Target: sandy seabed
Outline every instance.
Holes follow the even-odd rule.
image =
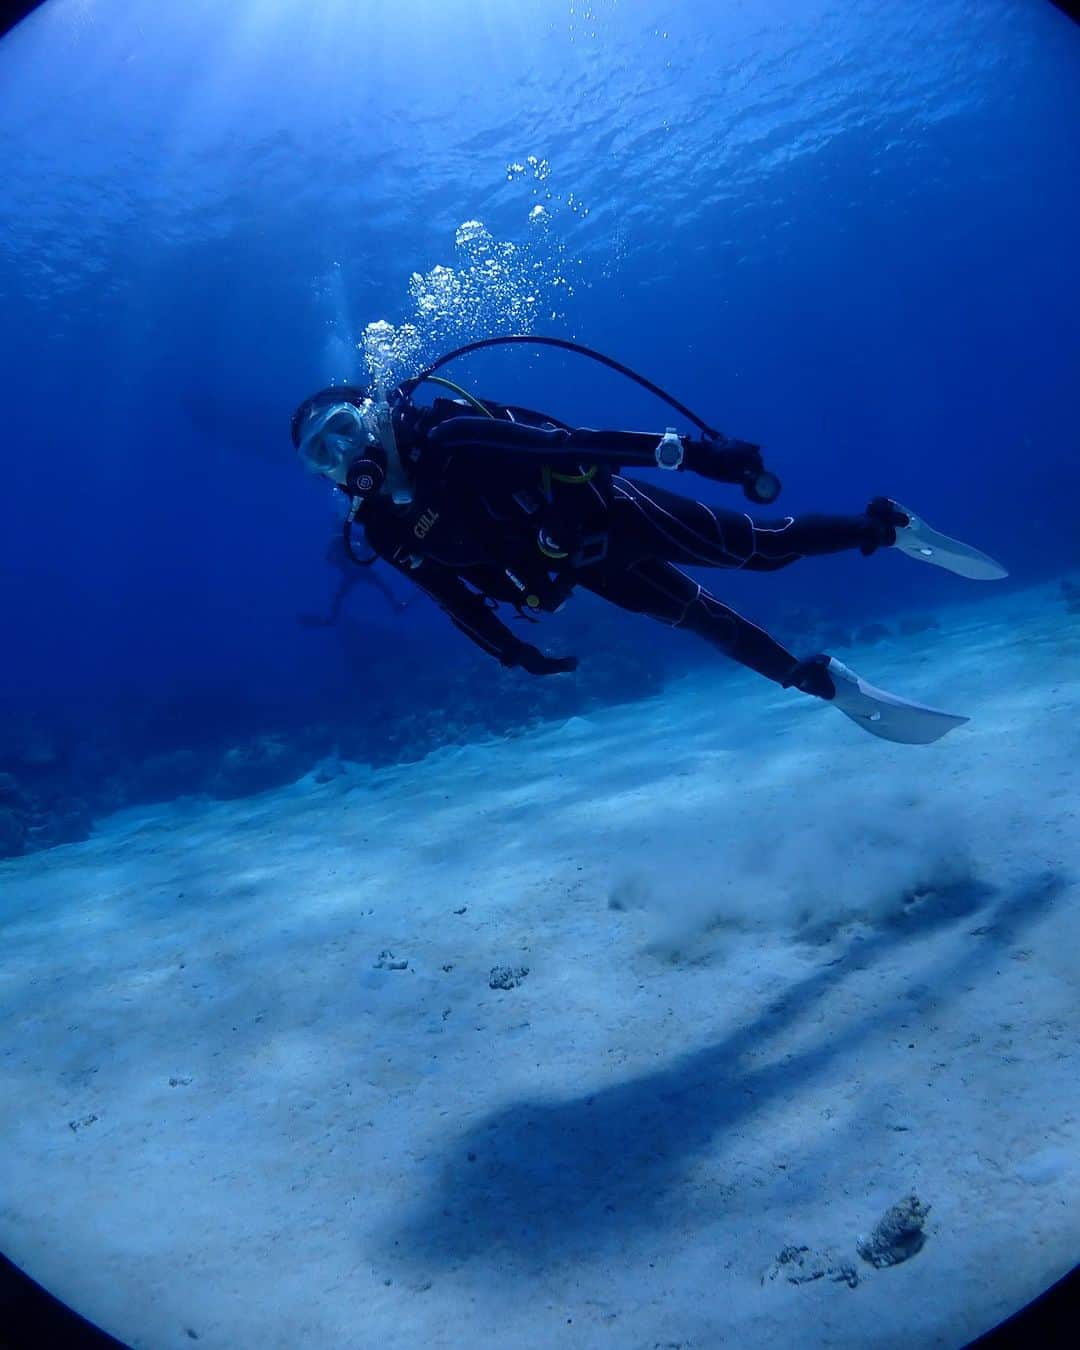
[[[448,749],[393,770],[332,764],[287,789],[236,802],[183,801],[113,817],[86,843],[0,864],[0,1247],[59,1296],[133,1346],[307,1347],[866,1347],[959,1346],[1033,1296],[1080,1256],[1080,626],[1045,587],[941,614],[941,630],[841,655],[872,682],[973,717],[934,747],[896,747],[868,736],[832,709],[725,667],[676,682],[662,697],[495,743]],[[887,1208],[914,1192],[928,1209],[923,1249],[898,1265],[876,1269],[856,1249]]]

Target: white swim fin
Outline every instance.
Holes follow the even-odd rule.
[[[975,580],[997,580],[1008,576],[1007,569],[979,549],[936,531],[906,506],[893,501],[895,507],[909,517],[909,524],[897,527],[895,547],[911,558],[944,568],[963,577]]]
[[[826,667],[834,683],[836,692],[831,704],[868,732],[884,739],[905,744],[928,744],[936,741],[953,729],[969,721],[968,717],[949,713],[898,697],[868,683],[836,658],[830,657]]]

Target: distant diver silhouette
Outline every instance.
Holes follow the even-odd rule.
[[[396,615],[401,615],[408,606],[408,601],[398,598],[383,578],[373,571],[358,569],[352,561],[340,537],[334,537],[326,552],[326,559],[339,573],[339,582],[332,598],[329,613],[324,616],[308,613],[297,615],[298,622],[307,627],[333,627],[339,623],[346,597],[356,588],[365,589],[365,583],[379,592]]]
[[[456,349],[392,390],[331,386],[304,399],[291,418],[292,441],[305,468],[332,481],[351,503],[343,531],[344,550],[361,568],[381,557],[438,602],[459,629],[503,664],[540,675],[574,671],[577,657],[549,657],[511,632],[493,611],[506,603],[524,619],[559,610],[578,586],[620,607],[699,634],[730,657],[777,683],[824,699],[869,732],[888,740],[912,744],[933,742],[968,719],[915,703],[877,689],[826,653],[801,660],[688,576],[677,564],[771,572],[806,557],[857,549],[866,556],[885,546],[972,579],[989,580],[1007,576],[1004,568],[979,550],[936,532],[909,508],[879,496],[859,515],[807,515],[766,520],[715,507],[623,475],[623,466],[694,472],[713,481],[739,485],[750,502],[767,505],[779,495],[780,483],[764,466],[758,445],[724,436],[656,385],[602,354],[563,339],[523,336],[485,339]],[[458,355],[507,342],[556,346],[584,354],[626,375],[663,399],[697,427],[702,435],[573,428],[542,412],[480,399],[435,372]],[[424,382],[442,386],[456,397],[436,397],[431,407],[414,402],[413,394]],[[352,528],[361,524],[372,555],[357,559],[352,546]]]

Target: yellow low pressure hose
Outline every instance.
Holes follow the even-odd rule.
[[[494,415],[477,399],[465,389],[453,382],[443,377],[431,375],[427,377],[427,382],[437,384],[449,389],[465,399],[469,404],[488,417],[494,419]]]

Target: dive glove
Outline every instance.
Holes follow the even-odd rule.
[[[572,672],[578,667],[578,658],[573,656],[558,658],[548,657],[533,645],[522,642],[515,647],[510,663],[519,666],[534,675],[543,675]]]

